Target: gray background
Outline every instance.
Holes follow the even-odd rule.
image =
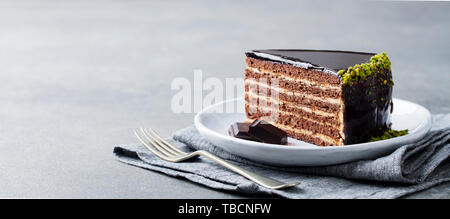
[[[434,113],[450,112],[450,94],[448,87],[450,80],[450,3],[392,2],[268,2],[259,1],[211,2],[184,1],[176,2],[120,1],[0,1],[0,197],[7,198],[233,198],[242,196],[208,189],[180,179],[173,178],[120,163],[113,158],[112,147],[116,144],[137,142],[130,131],[139,126],[154,127],[165,136],[178,129],[191,124],[194,114],[173,114],[170,109],[170,99],[176,92],[169,88],[174,77],[192,78],[194,69],[202,69],[205,77],[242,77],[244,65],[243,51],[250,49],[271,48],[302,48],[352,50],[374,52],[387,51],[391,58],[395,83],[394,96],[423,104]],[[450,198],[450,184],[445,184],[412,196],[422,198],[434,197]]]

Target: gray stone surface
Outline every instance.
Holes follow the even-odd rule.
[[[155,127],[165,136],[192,123],[194,114],[173,114],[170,109],[170,99],[176,93],[169,88],[174,77],[192,78],[193,69],[202,69],[205,77],[243,77],[243,51],[256,48],[307,48],[389,52],[392,61],[395,80],[394,96],[420,103],[435,113],[450,112],[450,98],[448,87],[450,80],[450,46],[447,42],[450,37],[450,3],[410,2],[372,2],[322,3],[289,1],[284,3],[266,2],[257,4],[240,1],[229,3],[189,1],[178,2],[116,1],[0,1],[0,125],[0,197],[7,198],[242,198],[238,195],[212,190],[178,179],[122,164],[114,159],[111,146],[120,143],[137,142],[130,131],[139,126]],[[445,184],[414,195],[409,198],[450,198],[450,184]]]

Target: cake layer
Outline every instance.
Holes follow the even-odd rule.
[[[261,119],[261,117],[267,117],[263,119],[273,122],[276,126],[282,125],[288,127],[293,130],[299,130],[308,131],[302,133],[302,137],[308,133],[313,133],[320,134],[329,138],[334,139],[333,144],[324,144],[327,145],[336,145],[336,142],[341,142],[344,135],[343,130],[343,125],[338,121],[342,121],[342,118],[320,116],[314,113],[310,113],[305,110],[294,106],[294,107],[288,106],[293,103],[274,103],[270,101],[264,100],[267,103],[262,106],[260,104],[260,99],[252,99],[248,96],[252,93],[246,93],[246,102],[245,109],[247,113],[247,117],[251,119]],[[251,107],[250,103],[254,103]],[[313,109],[307,108],[305,108],[311,110]],[[330,143],[330,140],[326,141]]]
[[[306,69],[289,65],[274,62],[258,60],[256,59],[247,57],[246,59],[247,67],[254,68],[258,69],[259,71],[263,70],[268,71],[297,79],[305,79],[310,81],[315,84],[325,86],[331,86],[340,87],[340,79],[335,75],[316,70],[310,69]]]
[[[303,78],[298,77],[293,75],[289,76],[284,74],[273,72],[269,70],[263,69],[254,68],[250,67],[246,67],[245,70],[250,70],[255,73],[263,75],[267,75],[272,76],[276,78],[280,78],[290,82],[294,82],[302,84],[311,86],[315,88],[326,90],[340,90],[341,86],[332,85],[328,84],[314,82],[314,81]]]
[[[323,134],[327,134],[331,135],[338,134],[334,137],[339,137],[339,133],[342,129],[341,123],[336,124],[330,123],[326,120],[316,119],[311,118],[294,113],[290,111],[280,110],[279,107],[264,106],[259,106],[255,108],[251,108],[250,104],[246,102],[246,108],[250,114],[263,114],[266,116],[273,115],[274,120],[278,120],[282,121],[285,126],[289,124],[293,127],[302,127],[300,128],[309,129],[305,126],[313,125],[317,125],[325,127],[334,130],[329,132],[322,132]],[[298,121],[301,121],[305,123],[299,124]],[[286,120],[287,117],[291,120]],[[251,116],[253,115],[248,115]]]
[[[300,129],[307,130],[322,134],[336,139],[341,137],[341,133],[339,127],[328,125],[319,120],[312,120],[308,118],[299,116],[286,112],[278,112],[278,115],[276,119],[271,121],[289,127],[293,129]],[[273,114],[270,111],[270,109],[266,109],[264,113],[260,111],[254,114],[265,116],[269,116]]]
[[[314,109],[319,109],[322,111],[334,114],[339,113],[341,105],[340,104],[340,99],[329,99],[314,97],[310,95],[298,93],[288,92],[281,89],[272,88],[266,87],[263,83],[263,89],[266,89],[264,93],[259,92],[262,91],[257,87],[262,85],[255,86],[251,86],[246,80],[245,87],[245,93],[251,93],[255,96],[259,96],[271,98],[271,97],[275,97],[278,99],[273,101],[281,101],[290,102],[297,105],[302,106],[314,106]],[[271,94],[274,92],[274,95]]]
[[[310,143],[320,146],[340,146],[345,144],[340,140],[336,139],[332,139],[326,136],[324,136],[320,134],[315,134],[311,132],[307,131],[301,131],[288,129],[284,129],[281,127],[279,128],[283,129],[290,136],[293,138],[301,140]]]
[[[341,93],[340,87],[322,85],[310,80],[297,78],[290,76],[274,73],[264,69],[245,68],[245,96],[247,117],[250,119],[259,119],[263,118],[285,131],[292,137],[321,146],[338,145],[343,145],[343,128],[341,110],[342,110]],[[275,84],[271,83],[273,79],[277,80]]]
[[[271,119],[268,113],[264,114],[264,113],[258,112],[251,115],[248,119],[259,119],[263,118],[267,121],[271,123],[284,131],[288,133],[288,135],[294,138],[298,139],[321,146],[343,145],[343,141],[340,137],[339,132],[335,131],[335,134],[330,133],[330,128],[325,127],[317,124],[309,124],[309,126],[299,127],[295,127],[291,125],[285,125],[285,121],[289,120],[289,117],[283,115],[279,116],[277,121]],[[303,122],[309,122],[307,121],[302,121],[298,120],[298,124],[301,124]]]
[[[292,91],[297,91],[301,90],[303,94],[304,93],[320,97],[335,98],[339,98],[341,94],[341,89],[338,87],[327,87],[314,84],[307,80],[296,79],[292,77],[282,76],[278,76],[270,72],[259,72],[257,69],[247,68],[245,70],[245,80],[255,80],[257,81],[266,80],[267,84],[271,84],[271,82],[275,81],[279,87],[291,90]]]
[[[332,126],[339,127],[342,125],[340,124],[338,115],[334,115],[326,114],[322,112],[310,109],[311,108],[295,106],[294,104],[290,103],[276,103],[280,112],[284,112],[297,115],[301,117],[309,118],[313,120],[320,121],[321,121],[326,124]],[[246,105],[246,112],[250,112],[251,111],[247,108],[250,107],[249,103],[250,97],[249,99],[249,95],[245,95]],[[258,107],[258,105],[257,104],[255,107],[256,111]],[[252,99],[252,101],[259,101],[256,99]],[[273,102],[269,102],[269,107],[271,103]],[[256,103],[258,102],[254,102],[252,103]]]
[[[307,105],[303,105],[299,103],[281,100],[276,100],[271,97],[264,96],[258,95],[252,92],[247,92],[245,95],[245,100],[250,102],[248,103],[253,103],[258,104],[258,106],[262,105],[261,102],[265,103],[265,105],[270,105],[274,104],[278,106],[281,110],[284,107],[292,110],[299,111],[304,111],[310,113],[316,114],[316,115],[324,117],[328,117],[332,119],[338,119],[339,117],[339,113],[341,112],[329,112],[325,111],[321,108],[316,106]]]
[[[279,115],[292,115],[299,118],[303,118],[307,120],[333,128],[340,130],[342,129],[342,124],[338,122],[338,120],[333,118],[325,117],[321,117],[325,119],[315,119],[311,117],[305,116],[309,114],[304,115],[295,112],[291,110],[287,110],[279,109],[283,107],[265,106],[252,106],[248,103],[246,103],[246,108],[249,116],[257,112],[262,112],[263,114],[267,114],[274,113],[274,117],[277,118],[277,111]],[[335,120],[330,122],[329,120]]]
[[[287,76],[279,74],[266,70],[259,70],[255,68],[245,68],[245,78],[255,79],[264,78],[270,78],[279,84],[280,86],[283,85],[283,87],[288,88],[299,90],[300,89],[305,89],[305,91],[311,94],[328,96],[329,97],[338,97],[341,92],[341,87],[334,86],[330,86],[318,84],[306,79],[299,79],[291,76]]]

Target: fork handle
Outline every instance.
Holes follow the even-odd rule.
[[[292,187],[298,184],[299,183],[284,183],[268,177],[262,176],[258,174],[251,172],[240,167],[230,163],[206,151],[200,150],[195,152],[194,153],[194,154],[201,155],[206,157],[212,160],[234,172],[239,174],[256,183],[262,186],[272,189],[281,189],[283,188]]]

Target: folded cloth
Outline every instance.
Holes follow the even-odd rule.
[[[211,144],[198,133],[194,126],[187,127],[174,133],[172,138],[167,141],[187,152],[195,150],[206,150],[233,163],[253,172],[287,182],[297,181],[302,182],[297,187],[281,190],[274,190],[265,188],[202,157],[188,162],[174,163],[167,162],[156,157],[143,146],[138,144],[116,146],[113,151],[119,161],[136,166],[164,173],[168,175],[184,178],[211,188],[249,194],[258,194],[273,195],[277,197],[292,198],[396,198],[419,191],[450,180],[450,164],[449,160],[450,150],[450,114],[433,115],[433,127],[426,137],[415,143],[402,146],[390,154],[373,160],[364,160],[337,165],[317,167],[274,167],[250,161],[227,152]]]

